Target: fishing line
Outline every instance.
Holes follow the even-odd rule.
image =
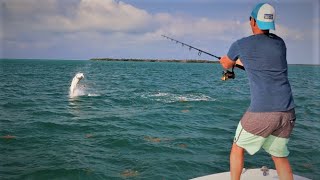
[[[198,51],[198,54],[200,57],[201,53],[205,53],[206,54],[214,57],[220,60],[222,58],[220,57],[219,57],[210,53],[197,48],[187,44],[174,39],[164,35],[160,35],[170,40],[180,44],[183,46],[185,46],[189,47],[189,50],[194,49]]]
[[[221,57],[214,55],[208,52],[204,51],[200,49],[185,43],[172,38],[164,35],[160,35],[163,36],[165,38],[170,40],[176,43],[176,44],[180,44],[189,48],[189,50],[193,49],[198,51],[198,55],[201,56],[202,52],[203,53],[216,58],[219,60],[221,59]],[[245,70],[245,69],[242,65],[236,64],[232,67],[232,69],[231,71],[227,70],[223,71],[222,74],[222,80],[233,79],[235,78],[234,67],[236,67],[240,69]]]

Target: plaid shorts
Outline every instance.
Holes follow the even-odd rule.
[[[293,129],[295,122],[296,117],[294,109],[284,112],[246,112],[243,116],[237,127],[236,134],[234,139],[234,143],[243,148],[250,154],[253,155],[262,148],[267,152],[272,155],[276,157],[288,157],[289,153],[287,146],[288,140],[289,142],[289,137]]]

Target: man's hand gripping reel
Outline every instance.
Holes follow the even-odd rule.
[[[235,79],[234,67],[237,67],[243,70],[245,70],[244,67],[238,64],[235,64],[235,66],[233,66],[231,71],[227,70],[223,71],[222,74],[221,80],[225,81],[229,79]]]

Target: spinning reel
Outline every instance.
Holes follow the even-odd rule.
[[[234,79],[235,78],[235,74],[232,68],[232,71],[226,70],[222,72],[222,75],[221,80],[225,81],[229,79]]]
[[[227,70],[224,70],[222,73],[222,75],[221,80],[225,81],[229,79],[235,79],[234,67],[236,66],[233,66],[231,71]]]

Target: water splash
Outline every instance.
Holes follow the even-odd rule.
[[[77,73],[74,77],[71,83],[70,87],[69,96],[72,97],[78,96],[82,94],[83,94],[83,89],[81,88],[77,88],[77,84],[78,84],[80,80],[84,78],[84,74],[82,73]]]
[[[91,97],[97,97],[102,95],[94,93],[93,93],[89,93],[88,96]]]
[[[204,94],[179,94],[169,93],[159,92],[157,93],[150,93],[142,94],[141,97],[144,98],[156,101],[168,103],[179,102],[188,102],[207,101],[215,101],[216,99]]]

